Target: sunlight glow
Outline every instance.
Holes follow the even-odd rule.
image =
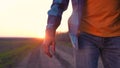
[[[45,29],[47,21],[47,12],[50,8],[50,6],[52,2],[52,0],[46,0],[48,1],[44,0],[0,0],[0,37],[31,37],[44,38],[45,36]],[[62,32],[66,32],[68,31],[67,22],[69,15],[70,17],[71,11],[71,5],[70,5],[68,10],[64,12],[61,24],[59,28],[56,30]]]

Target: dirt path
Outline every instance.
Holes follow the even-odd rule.
[[[40,49],[40,47],[35,48],[31,53],[30,53],[18,64],[17,64],[15,68],[65,68],[63,67],[62,66],[61,64],[55,57],[54,55],[53,58],[49,58],[45,55],[43,53]]]
[[[32,52],[27,55],[15,68],[73,68],[73,58],[72,60],[73,57],[72,52],[72,48],[61,46],[57,46],[56,54],[52,57],[54,58],[49,58],[45,55],[44,54],[41,50],[40,47],[35,48]],[[101,62],[99,62],[99,68],[103,68]]]
[[[15,68],[40,68],[40,52],[39,48],[36,48],[31,52],[18,64],[17,64]]]

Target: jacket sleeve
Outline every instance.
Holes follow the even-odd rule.
[[[53,35],[54,36],[56,30],[59,25],[60,25],[62,14],[67,8],[68,6],[69,0],[53,0],[53,4],[52,2],[51,8],[48,12],[48,17],[46,29],[46,34]]]

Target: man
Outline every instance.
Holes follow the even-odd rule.
[[[104,68],[120,68],[120,0],[72,0],[73,11],[68,23],[69,23],[69,32],[72,43],[74,48],[74,52],[75,68],[97,68],[97,65],[99,56],[101,56],[103,62]],[[53,2],[51,8],[48,13],[48,21],[46,29],[46,37],[43,44],[43,48],[45,53],[50,57],[52,57],[52,55],[50,51],[55,51],[55,34],[56,30],[60,23],[63,11],[65,11],[67,8],[69,1],[70,0],[53,0]]]

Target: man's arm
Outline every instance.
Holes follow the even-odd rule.
[[[53,0],[53,2],[51,6],[51,8],[48,12],[48,19],[46,29],[46,35],[43,45],[44,52],[50,57],[52,57],[52,54],[50,52],[52,47],[52,49],[53,53],[55,50],[55,35],[57,27],[59,26],[61,21],[62,15],[62,13],[66,10],[68,6],[69,0]]]

